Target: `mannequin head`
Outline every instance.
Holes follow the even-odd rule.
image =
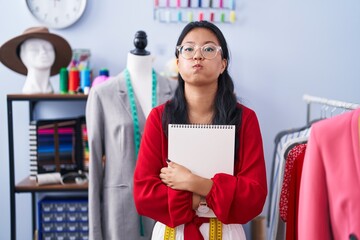
[[[21,45],[19,54],[21,59],[23,63],[26,67],[29,73],[31,71],[35,71],[39,70],[45,73],[50,77],[50,70],[55,60],[55,53],[53,45],[48,41],[41,39],[36,38],[32,38],[24,41]]]
[[[23,93],[48,93],[53,92],[50,82],[50,76],[57,75],[62,67],[67,67],[72,58],[72,50],[70,45],[63,37],[49,32],[48,28],[44,27],[32,27],[27,29],[21,34],[5,42],[0,48],[0,62],[12,70],[26,76],[26,80],[23,89]]]

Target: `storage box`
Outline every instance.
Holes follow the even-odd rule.
[[[88,240],[88,199],[85,197],[46,197],[38,202],[38,232],[39,240]]]

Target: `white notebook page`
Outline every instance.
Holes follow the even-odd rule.
[[[234,167],[235,132],[235,125],[203,125],[181,124],[169,124],[168,129],[168,159],[176,163],[183,165],[197,175],[210,179],[217,173],[225,173],[233,175]],[[211,209],[208,213],[204,214],[197,212],[197,215],[204,217],[215,217],[215,215]]]
[[[194,173],[202,177],[211,178],[217,173],[227,173],[233,175],[234,163],[235,131],[235,125],[202,125],[180,124],[169,124],[168,133],[168,158],[172,161],[180,164],[186,167]]]

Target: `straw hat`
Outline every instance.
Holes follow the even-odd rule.
[[[61,67],[67,67],[71,60],[72,56],[72,51],[71,47],[67,41],[63,38],[58,35],[49,32],[48,28],[44,27],[32,27],[27,29],[20,35],[16,37],[9,40],[0,47],[0,61],[6,66],[14,71],[27,76],[27,67],[23,64],[19,55],[20,51],[20,45],[26,40],[32,38],[36,38],[46,40],[53,44],[56,58],[54,63],[51,68],[51,76],[58,74]]]

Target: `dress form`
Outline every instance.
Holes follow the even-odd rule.
[[[135,45],[141,46],[128,53],[127,64],[128,68],[91,89],[87,100],[86,119],[89,147],[89,239],[103,240],[112,239],[123,239],[150,240],[153,227],[155,221],[144,216],[140,218],[135,207],[133,196],[133,175],[137,157],[136,151],[135,122],[133,117],[131,104],[132,100],[137,101],[136,106],[138,125],[138,131],[143,132],[148,112],[143,105],[138,106],[144,98],[148,109],[151,109],[152,99],[152,59],[149,53],[144,50],[146,41],[135,38]],[[156,103],[160,104],[164,103],[172,97],[176,88],[176,81],[171,81],[159,75],[156,75],[157,82]],[[131,89],[135,96],[130,98]],[[127,86],[131,80],[131,88]],[[142,231],[145,236],[141,236]]]
[[[127,68],[129,72],[133,89],[136,97],[139,102],[143,112],[146,118],[150,112],[152,108],[152,82],[153,58],[149,52],[144,49],[147,45],[147,38],[146,33],[142,31],[138,31],[135,36],[134,43],[135,49],[129,52],[127,58]]]
[[[26,94],[39,93],[52,93],[53,89],[49,80],[52,66],[55,60],[55,51],[53,45],[49,42],[42,39],[32,38],[25,41],[21,44],[20,49],[20,57],[23,63],[27,69],[27,74],[24,86],[23,87],[22,92]]]

